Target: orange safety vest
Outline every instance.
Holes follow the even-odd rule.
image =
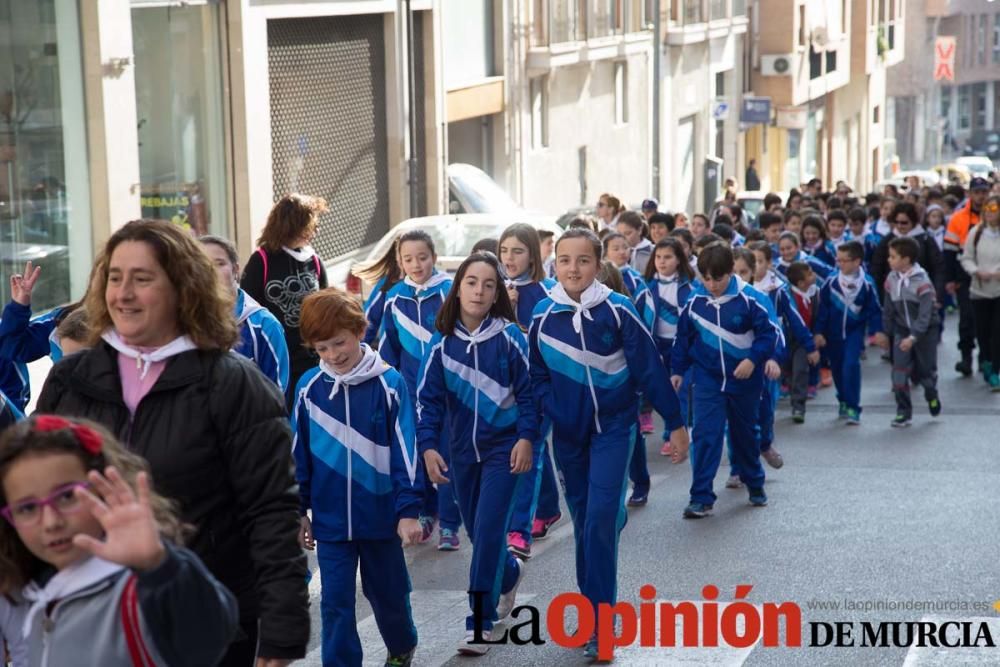
[[[969,232],[980,220],[979,214],[975,213],[971,210],[971,202],[968,202],[965,206],[954,213],[949,222],[944,238],[944,244],[952,247],[960,252],[964,247]]]

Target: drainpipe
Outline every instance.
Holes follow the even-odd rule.
[[[652,109],[652,196],[659,201],[660,197],[660,161],[661,99],[662,36],[661,31],[661,0],[654,0],[653,68]]]
[[[419,189],[421,185],[418,175],[418,169],[419,161],[425,156],[418,156],[417,125],[417,115],[415,111],[417,102],[415,91],[415,57],[413,33],[414,27],[411,0],[404,0],[405,22],[406,20],[407,81],[409,145],[408,174],[409,208],[409,217],[416,217],[419,213]]]

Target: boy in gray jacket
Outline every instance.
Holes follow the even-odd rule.
[[[920,251],[918,243],[910,237],[897,237],[890,242],[888,259],[891,271],[884,284],[883,321],[884,335],[880,335],[879,341],[886,348],[890,339],[893,343],[892,385],[897,405],[897,413],[892,423],[892,427],[908,427],[912,418],[912,403],[909,383],[922,386],[931,416],[936,417],[942,410],[937,388],[937,331],[939,317],[935,303],[935,288],[926,271],[915,261]]]

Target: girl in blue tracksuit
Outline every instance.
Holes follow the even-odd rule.
[[[423,230],[411,230],[401,235],[396,243],[397,260],[405,277],[385,294],[378,349],[382,358],[401,373],[409,391],[412,403],[416,404],[416,389],[424,360],[429,352],[436,317],[451,286],[451,278],[435,269],[436,255],[433,239]],[[436,490],[430,479],[425,479],[425,495],[420,520],[424,532],[422,540],[426,542],[433,535],[435,520],[440,516],[439,550],[453,550],[458,548],[458,529],[462,520],[450,485]],[[441,433],[442,455],[448,460],[447,433]]]
[[[547,420],[541,424],[538,441],[535,445],[536,460],[519,485],[508,537],[508,548],[523,559],[529,558],[536,520],[539,525],[539,534],[545,532],[560,518],[558,489],[546,442],[550,426]],[[525,332],[530,325],[532,312],[539,301],[546,297],[555,284],[553,280],[546,278],[538,233],[530,224],[516,223],[503,231],[498,240],[499,257],[505,276],[504,284],[515,311],[517,322]]]
[[[644,324],[651,332],[656,318],[650,290],[641,272],[628,262],[636,258],[635,248],[631,247],[626,236],[618,232],[612,232],[603,237],[604,257],[619,269],[625,286]],[[647,503],[650,483],[646,450],[645,434],[653,431],[651,408],[646,401],[640,406],[639,424],[630,467],[630,479],[633,484],[633,492],[628,501],[628,506],[642,506]],[[632,226],[638,224],[640,230],[644,224],[637,215],[623,216],[628,221],[624,222],[619,221],[619,227],[630,232],[633,238],[638,238],[639,230]],[[647,239],[642,238],[645,243],[643,256],[647,261],[652,253],[652,246]]]
[[[283,326],[275,316],[239,286],[239,255],[235,246],[228,238],[212,235],[204,235],[198,239],[214,265],[222,287],[232,293],[235,299],[234,314],[240,327],[240,342],[232,349],[254,362],[265,376],[281,388],[283,394],[287,395],[290,369],[289,354]]]
[[[834,267],[836,263],[836,249],[834,244],[829,240],[826,226],[821,217],[817,215],[809,215],[803,221],[800,236],[802,250],[807,254],[822,262],[829,267]]]
[[[774,312],[782,328],[782,338],[785,343],[776,349],[775,361],[780,365],[784,364],[793,342],[804,349],[807,355],[813,355],[816,350],[812,335],[792,301],[787,282],[773,270],[771,246],[765,242],[754,242],[747,247],[755,254],[756,272],[753,287],[770,298]],[[780,380],[765,379],[760,406],[758,436],[761,454],[772,467],[779,468],[783,465],[783,460],[773,447],[775,410],[778,397]],[[818,357],[813,357],[813,363],[818,363]]]
[[[532,469],[539,428],[528,372],[527,344],[503,284],[503,273],[495,256],[488,253],[473,253],[459,266],[453,286],[435,321],[437,329],[417,392],[418,416],[417,438],[428,475],[438,483],[453,486],[473,545],[469,579],[470,613],[466,619],[464,640],[459,644],[459,653],[478,655],[485,653],[493,623],[512,611],[517,587],[524,571],[523,562],[506,550],[506,535],[522,474]],[[437,450],[441,432],[449,433],[451,463],[447,465]]]
[[[675,393],[664,380],[666,371],[651,335],[631,301],[596,281],[602,252],[600,240],[589,230],[569,229],[556,244],[556,268],[560,283],[536,306],[529,335],[531,380],[537,403],[553,423],[553,451],[564,477],[566,500],[573,519],[576,544],[576,571],[579,588],[593,606],[616,601],[618,535],[626,519],[624,499],[628,484],[628,470],[635,439],[638,391],[642,391],[665,420],[674,448],[675,462],[686,456],[687,438]],[[591,640],[585,648],[586,655],[596,656],[596,642]]]
[[[881,306],[877,288],[870,276],[863,270],[864,247],[859,241],[850,241],[837,249],[839,270],[821,287],[815,328],[817,339],[829,357],[839,405],[839,417],[856,426],[860,422],[861,356],[865,348],[865,335],[882,332]]]
[[[799,237],[793,232],[783,232],[779,238],[778,246],[779,250],[779,255],[774,264],[774,269],[780,274],[782,278],[786,278],[788,266],[797,261],[807,263],[820,280],[824,280],[834,271],[833,266],[825,263],[806,253],[801,251]]]
[[[384,255],[368,266],[352,269],[353,274],[362,280],[376,283],[364,304],[364,311],[368,324],[363,341],[370,345],[375,345],[380,338],[382,318],[385,310],[385,296],[403,278],[403,274],[399,266],[397,254],[397,244],[393,243],[387,249]]]
[[[301,501],[302,525],[300,540],[306,549],[317,548],[321,580],[322,655],[324,664],[361,665],[363,656],[355,616],[356,575],[359,564],[363,591],[371,606],[390,657],[405,665],[416,647],[417,636],[409,604],[410,583],[401,545],[420,541],[422,532],[418,519],[422,498],[422,471],[417,457],[413,403],[400,373],[386,365],[376,352],[361,341],[368,324],[358,303],[346,293],[331,287],[308,296],[302,303],[300,325],[303,341],[319,354],[320,365],[306,372],[296,386],[292,423],[294,432],[293,449]]]
[[[733,254],[730,248],[720,244],[705,247],[699,255],[698,266],[704,284],[696,289],[681,312],[672,353],[671,383],[679,387],[684,371],[693,367],[693,399],[695,418],[692,453],[693,478],[689,504],[683,513],[686,518],[701,518],[712,511],[716,497],[711,487],[720,462],[724,432],[728,424],[737,472],[749,491],[751,504],[765,506],[764,475],[754,430],[763,388],[765,362],[773,358],[781,335],[764,296],[733,275]]]
[[[646,283],[650,292],[655,318],[652,333],[661,357],[669,375],[670,363],[670,356],[680,312],[695,286],[695,275],[681,241],[675,238],[669,237],[657,243],[654,249],[653,260],[647,267],[645,275]],[[686,377],[684,385],[677,392],[682,414],[688,426],[688,393],[690,386],[690,377]],[[669,447],[665,444],[661,451],[661,455],[669,455]]]

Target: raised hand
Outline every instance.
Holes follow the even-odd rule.
[[[41,270],[41,266],[33,267],[32,262],[28,261],[25,266],[24,274],[13,274],[10,279],[11,295],[12,299],[23,306],[29,306],[31,302],[31,297],[32,291],[39,278]]]
[[[137,495],[114,467],[108,467],[103,475],[96,471],[92,471],[87,475],[92,487],[101,497],[81,487],[76,489],[76,494],[102,526],[105,535],[103,541],[84,534],[74,535],[73,542],[77,547],[104,560],[122,565],[138,571],[154,570],[167,556],[150,504],[150,493],[148,476],[143,472],[136,476]]]

